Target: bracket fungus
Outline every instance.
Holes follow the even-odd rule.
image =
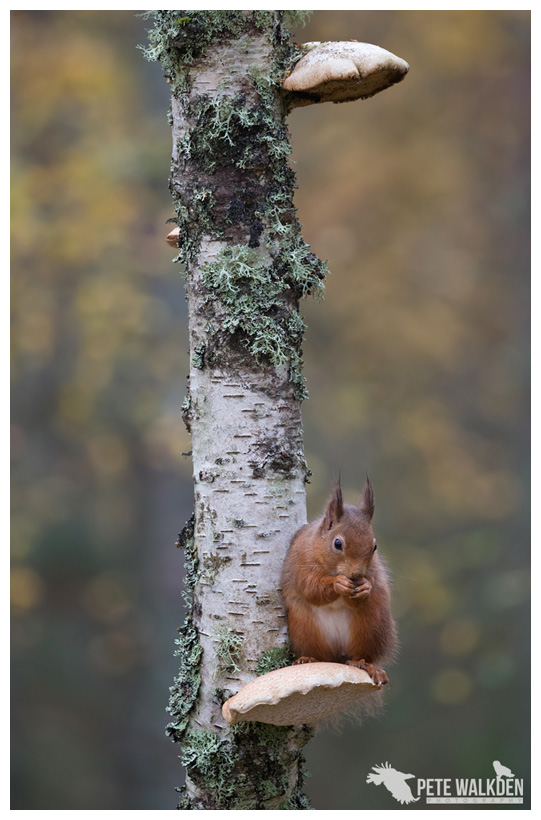
[[[178,243],[180,234],[180,227],[177,225],[166,237],[166,242],[173,246],[178,247]]]
[[[336,715],[366,695],[378,691],[382,687],[375,684],[365,671],[343,664],[324,662],[314,662],[277,669],[252,680],[222,706],[222,716],[232,725],[241,721],[255,721],[279,726],[313,724]]]
[[[307,43],[302,47],[305,52],[292,71],[282,84],[283,89],[290,94],[287,105],[291,108],[329,101],[337,103],[370,97],[383,90],[403,80],[409,70],[409,65],[403,60],[385,49],[371,44],[354,41],[339,42]]]

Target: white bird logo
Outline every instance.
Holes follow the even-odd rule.
[[[402,773],[391,767],[388,762],[379,766],[372,766],[373,771],[367,775],[367,783],[373,783],[376,785],[383,783],[386,788],[398,802],[407,804],[418,801],[420,797],[414,798],[410,788],[406,781],[411,778],[415,777],[415,775]]]
[[[498,778],[505,777],[515,777],[511,770],[507,767],[503,765],[497,760],[493,761],[493,766],[496,774]]]

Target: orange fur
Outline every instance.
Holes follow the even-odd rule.
[[[295,656],[321,661],[353,662],[379,677],[379,682],[386,682],[385,673],[371,665],[391,659],[396,643],[396,631],[391,612],[389,587],[384,567],[374,546],[375,542],[371,521],[374,510],[374,498],[371,484],[367,481],[361,506],[343,505],[340,484],[336,486],[323,517],[300,528],[294,536],[284,563],[282,575],[282,587],[288,614],[289,636]],[[334,545],[340,541],[342,550]]]

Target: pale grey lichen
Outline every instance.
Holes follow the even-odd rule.
[[[217,659],[217,665],[216,670],[217,674],[226,674],[236,672],[240,670],[240,655],[244,641],[244,636],[231,631],[226,625],[221,625],[216,628],[215,632],[216,646],[215,651]]]
[[[203,282],[208,290],[207,303],[214,303],[219,316],[219,327],[232,334],[239,333],[256,360],[269,362],[277,366],[289,365],[290,379],[301,398],[303,393],[302,362],[301,346],[305,325],[296,306],[297,299],[310,293],[322,291],[322,264],[311,253],[301,238],[292,237],[292,246],[281,247],[271,263],[261,262],[261,256],[247,246],[224,247],[215,260],[202,266]]]
[[[149,10],[142,15],[143,19],[152,20],[153,26],[148,32],[149,44],[142,47],[144,55],[149,61],[159,61],[177,92],[187,92],[189,88],[189,69],[216,37],[234,37],[242,31],[246,23],[246,18],[242,11],[222,10],[207,11],[199,10],[174,11],[170,10]],[[182,56],[181,62],[178,55]]]
[[[301,791],[305,775],[304,760],[301,750],[313,733],[309,727],[280,727],[267,724],[239,723],[232,727],[229,736],[224,738],[216,733],[203,731],[190,731],[185,734],[180,758],[183,765],[189,768],[191,781],[208,795],[212,795],[210,804],[194,804],[182,788],[179,809],[204,809],[257,810],[265,809],[288,810],[310,809],[309,803]],[[297,788],[290,796],[290,779],[292,766],[297,770]],[[245,748],[257,748],[259,754],[246,757]]]
[[[177,741],[181,741],[189,722],[189,717],[197,696],[201,680],[200,675],[200,664],[202,651],[197,630],[193,622],[192,611],[192,594],[199,577],[199,563],[194,540],[194,517],[193,514],[179,535],[176,545],[184,550],[185,564],[185,579],[187,612],[184,623],[178,630],[179,636],[176,641],[175,656],[179,657],[179,671],[170,690],[170,698],[167,710],[173,719],[167,727],[167,734]]]

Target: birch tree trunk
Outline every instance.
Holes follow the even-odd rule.
[[[178,642],[180,672],[172,689],[170,735],[180,743],[188,777],[179,808],[206,809],[295,809],[308,807],[302,792],[302,748],[310,734],[308,729],[242,723],[230,729],[220,713],[223,702],[257,674],[289,663],[286,620],[280,589],[280,570],[292,535],[306,520],[305,488],[308,472],[304,456],[300,407],[304,392],[301,345],[304,326],[298,310],[299,298],[322,291],[325,267],[302,240],[292,201],[295,179],[287,161],[290,149],[280,84],[295,57],[280,11],[156,11],[147,56],[161,61],[172,89],[170,118],[173,136],[171,186],[179,229],[179,261],[185,265],[189,309],[190,365],[189,390],[182,413],[192,435],[195,513],[178,540],[186,552],[189,611]]]

